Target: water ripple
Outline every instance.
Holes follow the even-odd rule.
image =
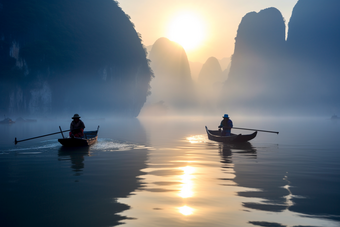
[[[105,138],[101,138],[99,139],[98,139],[97,143],[91,146],[91,149],[92,151],[96,150],[107,151],[116,151],[127,150],[135,148],[138,145],[126,143],[117,141],[113,141],[112,139]]]

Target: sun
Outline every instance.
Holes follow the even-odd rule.
[[[170,23],[168,29],[168,33],[167,37],[171,40],[179,44],[186,50],[192,50],[198,47],[203,41],[205,37],[204,24],[202,20],[197,14],[190,12],[184,12],[175,16],[173,20]]]

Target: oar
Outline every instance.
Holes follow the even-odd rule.
[[[263,132],[274,133],[279,134],[279,132],[273,131],[263,130],[255,129],[243,128],[233,127],[233,129],[235,129],[247,130],[256,131]]]
[[[39,138],[52,135],[59,134],[63,132],[67,132],[71,130],[64,130],[66,131],[61,131],[49,134],[39,136],[26,139],[22,140],[20,140],[18,141],[16,137],[15,140],[15,144],[17,144],[17,143],[25,141]]]

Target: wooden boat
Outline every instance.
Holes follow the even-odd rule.
[[[58,139],[58,142],[62,144],[63,146],[68,147],[74,147],[89,146],[97,142],[98,135],[99,125],[96,131],[84,131],[84,137],[82,138],[76,138],[78,137],[72,138],[62,138]]]
[[[243,143],[251,140],[255,138],[257,134],[257,131],[253,132],[255,133],[245,135],[239,134],[240,135],[232,134],[232,132],[230,136],[221,136],[221,131],[219,130],[210,130],[205,126],[207,134],[209,139],[214,141],[228,143]]]

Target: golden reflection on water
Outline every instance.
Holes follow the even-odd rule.
[[[151,150],[148,155],[147,167],[141,170],[147,174],[140,176],[141,182],[146,187],[137,189],[130,196],[116,199],[121,204],[127,204],[130,208],[118,214],[122,217],[127,217],[124,221],[126,227],[152,226],[212,226],[216,227],[229,226],[252,226],[256,225],[289,226],[339,226],[338,223],[322,218],[295,212],[290,209],[296,196],[290,190],[293,185],[288,180],[288,172],[285,176],[284,182],[276,183],[270,181],[272,176],[282,179],[282,170],[285,159],[280,162],[283,152],[278,152],[278,146],[272,145],[272,141],[263,141],[259,143],[240,145],[231,146],[207,141],[207,136],[180,137],[175,143],[157,143],[155,150]],[[268,173],[268,179],[263,179],[262,175],[266,168],[274,173]],[[282,151],[292,152],[290,147],[282,146]],[[266,194],[275,199],[275,201],[267,200]],[[158,128],[154,131],[154,136],[159,136]],[[280,164],[277,170],[273,163]],[[268,191],[262,191],[262,185],[266,190],[268,185]],[[282,200],[281,196],[285,196],[286,201]],[[282,190],[281,185],[287,190]],[[195,135],[201,133],[197,131]],[[244,192],[249,192],[249,196]],[[266,143],[270,145],[262,145]]]
[[[182,181],[181,189],[179,195],[179,196],[183,198],[187,198],[192,197],[194,193],[193,190],[193,183],[192,179],[196,178],[192,175],[195,171],[195,168],[190,166],[185,166],[187,167],[180,167],[179,169],[183,170],[183,175],[181,175],[181,183]]]
[[[180,207],[178,208],[179,212],[184,215],[187,216],[193,214],[194,209],[185,205],[186,206]]]
[[[205,141],[205,137],[202,135],[194,135],[196,136],[187,137],[186,140],[188,140],[191,144],[198,143],[203,143]]]
[[[194,194],[193,189],[194,185],[192,179],[196,178],[192,175],[195,171],[195,168],[190,166],[185,166],[187,167],[180,167],[179,170],[180,168],[183,172],[183,175],[179,176],[181,177],[182,186],[181,184],[181,189],[179,195],[180,197],[184,199],[188,198],[193,197]],[[187,216],[193,214],[194,209],[185,205],[183,206],[178,208],[179,212],[184,215]]]

